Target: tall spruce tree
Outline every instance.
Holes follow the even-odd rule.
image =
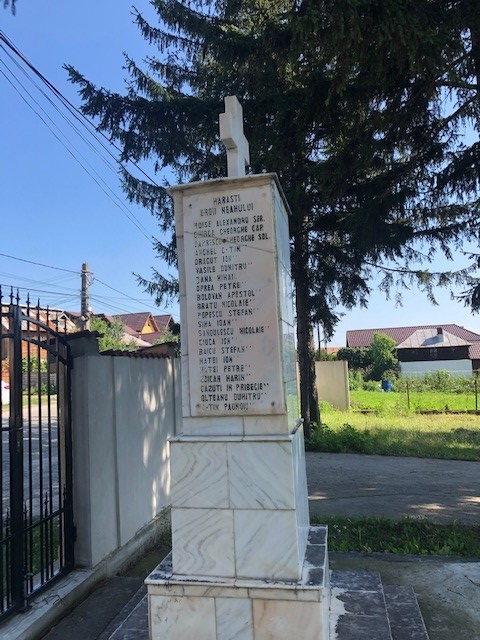
[[[475,0],[355,0],[191,0],[152,0],[160,21],[157,27],[147,23],[137,11],[135,20],[142,34],[159,52],[141,65],[125,57],[130,80],[128,94],[120,95],[95,86],[70,66],[70,79],[79,85],[84,113],[97,119],[98,126],[122,146],[121,160],[154,160],[156,169],[172,168],[178,181],[207,179],[225,175],[225,158],[217,129],[225,95],[237,95],[243,105],[246,135],[250,142],[252,173],[277,172],[292,210],[290,222],[292,265],[296,296],[302,415],[308,424],[319,417],[314,388],[312,324],[321,323],[328,336],[338,320],[338,306],[367,305],[372,272],[383,272],[382,287],[387,293],[393,285],[408,286],[413,281],[434,300],[435,287],[468,278],[468,268],[460,272],[429,273],[425,267],[438,251],[448,258],[464,241],[478,241],[478,142],[468,143],[463,136],[465,123],[479,126],[479,56],[480,10]],[[171,264],[176,261],[172,206],[164,189],[124,173],[124,187],[130,199],[149,208],[158,218],[161,230],[169,235],[166,242],[155,244],[159,256]],[[177,283],[153,270],[152,279],[140,281],[160,301],[176,292]],[[480,306],[475,280],[465,295],[473,306]]]

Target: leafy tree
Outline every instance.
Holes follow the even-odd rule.
[[[48,364],[46,358],[45,360],[37,357],[33,358],[22,357],[22,373],[35,372],[48,372]]]
[[[315,355],[315,360],[318,361],[334,361],[338,359],[336,353],[329,353],[325,350],[327,349],[320,348],[316,350]]]
[[[367,347],[342,347],[337,353],[337,360],[346,360],[350,369],[352,370],[365,369],[373,364],[370,349]]]
[[[100,317],[93,316],[90,321],[90,327],[91,331],[96,331],[102,335],[98,339],[100,352],[110,350],[132,351],[137,349],[137,345],[131,340],[126,339],[125,334],[125,325],[118,319],[114,319],[112,323],[109,323]]]
[[[396,352],[396,342],[392,338],[385,334],[379,333],[375,333],[373,337],[372,343],[369,348],[369,352],[372,363],[368,377],[372,380],[381,380],[386,373],[395,369],[398,365],[398,358]]]
[[[161,344],[170,342],[180,343],[180,325],[176,322],[170,329],[166,328],[162,331],[162,335],[155,341],[155,344]]]
[[[308,421],[316,419],[313,357],[312,324],[322,323],[328,337],[339,318],[338,306],[367,305],[372,273],[382,272],[382,291],[415,283],[434,301],[435,286],[466,280],[465,300],[475,308],[480,306],[480,288],[467,272],[429,273],[424,267],[439,251],[449,258],[453,249],[478,238],[478,198],[480,144],[465,142],[462,132],[466,121],[478,126],[480,61],[480,5],[474,0],[402,0],[225,0],[153,0],[160,24],[152,27],[137,11],[135,20],[143,36],[160,50],[160,59],[150,57],[142,68],[126,56],[126,66],[130,79],[126,96],[96,87],[73,68],[67,67],[71,80],[79,84],[85,114],[98,119],[98,126],[122,146],[121,160],[153,159],[156,169],[172,167],[179,182],[223,176],[225,162],[217,125],[225,95],[237,94],[244,107],[246,134],[251,144],[251,172],[273,171],[278,174],[293,213],[290,221],[292,269],[296,290],[302,416]],[[155,244],[159,257],[171,264],[175,261],[172,206],[163,188],[124,173],[124,187],[130,199],[151,208],[168,240]],[[176,293],[177,283],[153,270],[151,281],[139,280],[159,301]]]

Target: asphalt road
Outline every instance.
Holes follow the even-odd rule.
[[[340,515],[353,516],[378,516],[397,519],[402,516],[427,517],[434,522],[447,523],[455,520],[472,524],[480,524],[480,462],[376,456],[359,454],[337,454],[306,452],[306,463],[310,513],[326,516]]]
[[[45,494],[52,480],[53,500],[52,510],[58,509],[58,424],[55,410],[51,410],[50,423],[44,418],[40,429],[38,407],[34,406],[31,412],[31,433],[29,437],[28,420],[24,421],[23,461],[24,467],[24,497],[27,507],[31,508],[34,516],[40,515],[45,507]],[[1,449],[0,454],[2,458],[0,466],[2,473],[1,509],[4,517],[9,508],[10,494],[10,472],[8,418],[8,412],[3,412],[2,419]],[[31,479],[28,473],[31,468]]]

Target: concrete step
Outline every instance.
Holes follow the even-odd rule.
[[[330,617],[330,640],[428,640],[428,636],[415,594],[410,587],[383,586],[379,572],[359,571],[330,571],[331,594]]]
[[[393,640],[429,640],[427,631],[425,625],[418,603],[416,595],[412,587],[406,586],[383,585],[388,618],[389,619]]]

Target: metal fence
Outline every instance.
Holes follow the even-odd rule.
[[[21,305],[19,297],[11,292],[5,299],[0,288],[1,321],[0,336],[2,367],[2,387],[0,397],[0,405],[2,416],[2,447],[0,459],[0,492],[2,499],[0,514],[0,620],[14,612],[27,610],[29,599],[73,567],[74,532],[72,506],[71,426],[70,379],[71,362],[69,346],[64,336],[56,330],[54,315],[39,306]]]

